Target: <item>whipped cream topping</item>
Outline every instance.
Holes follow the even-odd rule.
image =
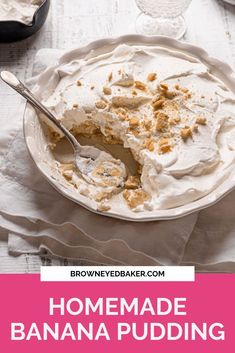
[[[121,45],[109,53],[72,62],[59,68],[61,79],[54,92],[44,103],[50,108],[67,128],[75,134],[84,133],[90,135],[99,132],[110,143],[120,143],[131,151],[140,166],[140,174],[129,176],[123,189],[114,185],[90,184],[83,180],[77,171],[70,166],[62,166],[62,171],[69,182],[76,186],[76,191],[98,202],[102,201],[106,210],[118,204],[122,208],[129,207],[134,211],[139,212],[144,210],[165,209],[187,204],[208,194],[223,182],[233,170],[235,155],[235,96],[223,83],[210,73],[206,66],[194,58],[182,53],[158,47],[152,47]],[[55,127],[50,125],[59,140],[63,136]]]
[[[26,24],[30,24],[32,21],[34,14],[39,7],[43,2],[45,0],[1,0],[0,5],[0,21],[18,21],[22,22]]]

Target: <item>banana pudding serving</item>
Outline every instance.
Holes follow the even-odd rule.
[[[235,158],[235,96],[223,83],[213,76],[205,65],[191,56],[172,50],[159,47],[120,45],[112,51],[95,57],[89,56],[87,58],[74,61],[59,68],[60,79],[54,92],[43,102],[75,136],[89,136],[92,145],[92,137],[97,136],[103,139],[104,144],[111,145],[120,144],[131,153],[138,164],[138,172],[132,174],[121,160],[115,159],[110,153],[102,152],[91,175],[92,182],[86,181],[72,163],[57,163],[57,167],[68,183],[74,187],[74,192],[96,201],[98,210],[109,211],[115,204],[124,209],[128,208],[135,212],[176,207],[192,202],[210,193],[224,181],[232,171]],[[54,147],[64,136],[51,124],[49,128],[51,141],[50,145]]]
[[[1,0],[0,3],[0,21],[19,21],[25,24],[29,24],[33,21],[33,17],[38,8],[43,4],[44,0]]]

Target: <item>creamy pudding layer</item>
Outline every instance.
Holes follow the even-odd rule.
[[[1,0],[0,5],[0,21],[19,21],[24,23],[27,24],[31,23],[33,18],[34,14],[38,8],[43,2],[43,0]]]
[[[45,102],[67,128],[75,134],[85,134],[90,135],[101,134],[107,143],[119,143],[131,151],[140,166],[138,175],[129,175],[122,187],[110,182],[111,178],[125,175],[123,168],[117,168],[120,172],[108,170],[104,164],[99,165],[98,176],[105,179],[105,183],[90,184],[84,181],[72,165],[61,165],[60,170],[69,182],[75,186],[75,191],[98,202],[98,208],[107,210],[118,204],[122,208],[128,207],[135,211],[165,209],[183,205],[200,198],[215,189],[231,172],[234,165],[235,151],[235,96],[218,80],[210,73],[207,67],[195,59],[181,53],[157,47],[150,47],[121,45],[112,52],[95,57],[75,61],[59,69],[61,78],[54,92]],[[63,137],[52,125],[54,143]],[[121,166],[121,161],[114,161]],[[107,153],[107,160],[111,158]]]

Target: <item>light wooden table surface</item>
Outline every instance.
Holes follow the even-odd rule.
[[[42,48],[53,48],[68,49],[85,44],[92,40],[135,32],[135,21],[138,11],[134,0],[51,0],[51,8],[49,17],[43,29],[35,36],[25,41],[16,44],[0,45],[0,70],[5,69],[11,70],[24,80],[30,77],[36,52]],[[193,0],[185,15],[188,28],[183,40],[200,46],[207,50],[209,54],[225,61],[235,68],[235,6],[228,5],[221,0]],[[10,272],[27,273],[38,272],[41,264],[58,265],[77,264],[64,260],[52,259],[48,256],[41,257],[27,254],[17,257],[13,257],[8,254],[7,241],[7,235],[0,231],[0,272]],[[4,92],[4,87],[0,82],[0,115],[12,109],[11,94]]]

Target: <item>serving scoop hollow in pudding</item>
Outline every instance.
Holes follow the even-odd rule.
[[[44,106],[22,82],[18,80],[18,78],[10,72],[6,71],[1,71],[1,79],[21,95],[36,109],[43,113],[44,117],[54,124],[63,134],[71,144],[74,150],[74,163],[82,177],[89,183],[101,183],[109,182],[105,179],[111,178],[110,182],[117,187],[123,186],[126,176],[125,165],[120,161],[115,159],[107,153],[101,151],[95,147],[89,146],[82,146],[73,135],[61,122],[57,120],[55,116]],[[112,175],[114,170],[117,170],[116,175]],[[103,170],[104,171],[99,173],[98,170]]]

